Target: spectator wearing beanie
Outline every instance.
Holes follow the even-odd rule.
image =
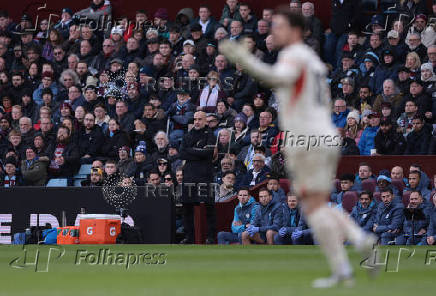
[[[144,141],[140,141],[139,145],[135,148],[134,161],[135,167],[134,178],[136,184],[142,186],[146,184],[147,183],[147,179],[146,178],[148,174],[153,168],[153,164],[149,159],[147,156],[147,149],[146,144]]]
[[[359,142],[363,131],[361,128],[360,123],[360,115],[358,111],[356,110],[352,110],[347,116],[347,122],[344,128],[344,133],[346,137],[350,138],[355,140],[356,144],[357,146]]]

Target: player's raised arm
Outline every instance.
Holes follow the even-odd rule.
[[[297,78],[299,74],[300,68],[297,63],[292,63],[292,61],[283,61],[286,63],[277,64],[274,66],[264,63],[248,51],[244,45],[234,41],[224,40],[220,43],[219,50],[231,62],[240,64],[247,73],[258,80],[262,81],[272,87],[285,87],[293,83]]]

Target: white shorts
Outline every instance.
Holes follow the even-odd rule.
[[[332,181],[336,173],[340,152],[339,146],[321,146],[308,148],[304,147],[287,146],[283,149],[286,155],[286,167],[292,178],[291,185],[297,195],[302,197],[302,193],[315,192],[322,192],[331,193]]]

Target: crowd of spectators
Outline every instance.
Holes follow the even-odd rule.
[[[179,10],[175,18],[170,18],[165,7],[154,12],[138,9],[132,21],[124,16],[114,19],[110,0],[92,0],[88,8],[74,12],[69,7],[61,10],[61,20],[55,23],[43,18],[37,25],[38,31],[32,30],[36,16],[26,14],[16,23],[5,10],[0,11],[0,180],[2,186],[42,186],[52,179],[66,178],[70,186],[81,165],[91,165],[92,170],[82,185],[99,186],[114,172],[133,178],[140,185],[150,182],[178,182],[177,173],[182,174],[185,161],[179,154],[183,138],[192,127],[195,111],[206,112],[207,128],[216,138],[213,164],[215,181],[221,186],[215,200],[224,201],[241,188],[262,183],[269,173],[277,177],[286,177],[283,154],[279,150],[284,136],[277,123],[277,103],[273,90],[248,76],[240,65],[231,65],[217,50],[220,40],[227,39],[244,42],[253,54],[267,63],[275,63],[278,52],[270,33],[273,10],[265,7],[257,16],[248,4],[232,0],[225,1],[221,16],[213,16],[207,5]],[[292,0],[290,6],[293,11],[303,14],[307,21],[305,42],[319,53],[330,69],[329,79],[332,101],[332,120],[343,136],[342,153],[368,155],[399,154],[436,154],[436,136],[433,126],[436,115],[436,77],[432,67],[436,65],[436,35],[432,18],[436,10],[436,3],[430,12],[422,1],[399,1],[389,12],[375,15],[366,23],[359,20],[359,1],[332,0],[330,27],[324,30],[311,2]]]

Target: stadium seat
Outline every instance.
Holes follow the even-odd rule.
[[[286,195],[289,192],[290,188],[290,183],[289,179],[285,178],[281,178],[279,181],[280,186],[284,191]]]
[[[362,181],[362,187],[363,191],[367,191],[374,192],[376,187],[376,180],[374,179],[367,179]]]
[[[346,191],[343,196],[342,205],[343,209],[350,213],[351,213],[352,209],[356,204],[358,200],[358,193],[355,191]]]
[[[402,200],[404,207],[407,207],[409,203],[411,191],[405,191],[404,193],[403,191]]]
[[[379,192],[374,192],[373,194],[373,198],[378,202],[381,202],[381,193]]]
[[[60,178],[58,179],[50,179],[47,184],[46,186],[49,187],[66,187],[68,186],[68,182],[66,178]]]
[[[92,164],[82,164],[80,168],[78,173],[74,176],[74,179],[86,179],[87,175],[90,175],[91,171]]]
[[[74,186],[77,187],[82,187],[81,182],[84,180],[82,179],[75,179],[74,182]]]
[[[405,185],[402,179],[392,179],[392,185],[396,187],[399,191],[399,194],[402,195],[404,187],[405,187]]]

